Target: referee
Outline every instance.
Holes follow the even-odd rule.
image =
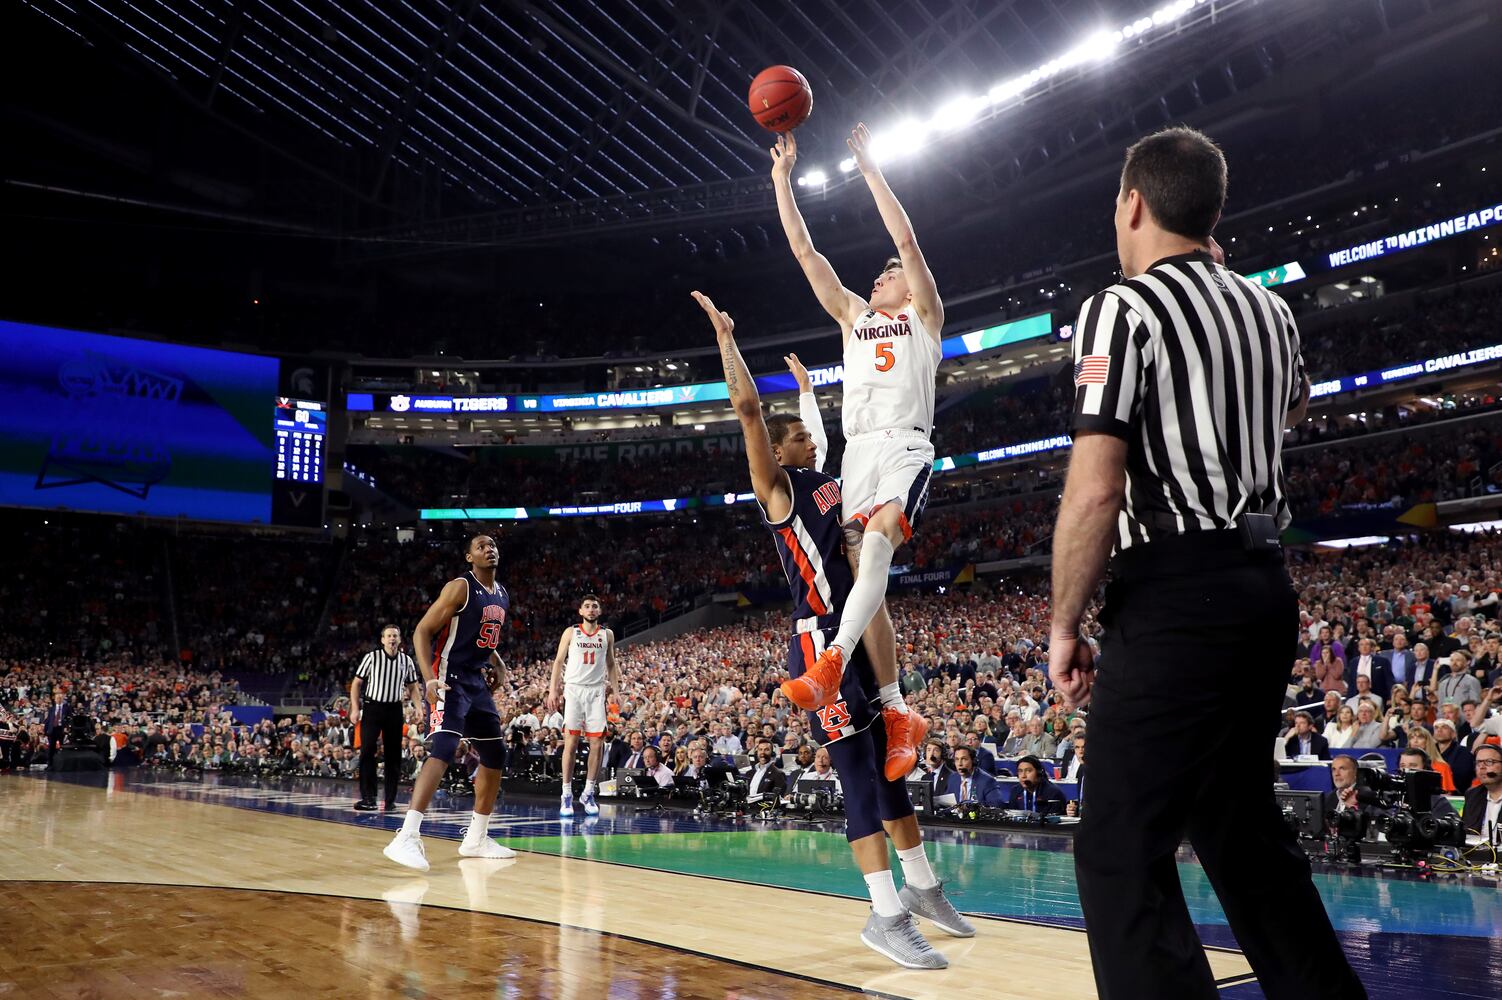
[[[359,727],[360,743],[359,775],[361,796],[353,808],[364,811],[376,810],[376,748],[378,735],[383,739],[385,751],[384,789],[386,810],[391,810],[395,804],[402,760],[403,694],[415,702],[419,696],[417,667],[411,656],[400,651],[401,635],[398,626],[387,624],[381,629],[381,647],[367,653],[361,661],[350,687],[351,724]]]
[[[1213,998],[1218,992],[1180,886],[1174,855],[1186,833],[1269,1000],[1364,997],[1311,880],[1310,866],[1278,811],[1266,768],[1296,643],[1298,607],[1278,539],[1291,518],[1282,488],[1281,447],[1285,427],[1302,421],[1310,393],[1291,312],[1281,299],[1224,268],[1211,234],[1226,198],[1226,165],[1219,147],[1196,130],[1175,127],[1144,138],[1128,149],[1114,214],[1123,281],[1086,300],[1075,333],[1074,445],[1054,538],[1050,677],[1072,706],[1090,701],[1090,808],[1083,816],[1075,846],[1077,878],[1099,996],[1108,1000]],[[1097,666],[1080,634],[1082,619],[1114,549],[1102,611],[1103,651]]]

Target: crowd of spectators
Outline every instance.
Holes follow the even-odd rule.
[[[1289,676],[1287,738],[1295,741],[1313,725],[1335,746],[1420,747],[1446,762],[1456,782],[1467,778],[1465,743],[1502,726],[1489,710],[1502,696],[1502,535],[1437,533],[1344,552],[1295,551],[1290,566],[1302,607],[1301,641]],[[355,772],[354,740],[344,698],[330,700],[328,714],[237,724],[230,713],[242,694],[225,674],[188,669],[166,657],[141,663],[128,651],[105,655],[43,658],[9,657],[0,662],[0,735],[21,763],[40,763],[65,736],[65,716],[84,713],[102,723],[101,749],[117,763],[193,769],[347,777]],[[1056,760],[1062,773],[1083,753],[1085,719],[1067,709],[1046,680],[1048,605],[1042,573],[1024,572],[948,593],[895,594],[889,604],[899,641],[901,684],[909,703],[926,716],[946,761],[962,746],[983,771],[1027,755]],[[652,744],[673,771],[705,756],[718,761],[748,751],[764,736],[782,753],[797,755],[811,741],[803,719],[776,692],[786,666],[786,615],[766,613],[671,638],[621,646],[621,688],[608,699],[611,732],[622,748]],[[505,644],[509,668],[497,694],[515,774],[555,773],[561,747],[561,717],[544,709],[553,631],[569,621],[580,583],[571,581],[539,645],[520,626]],[[409,704],[401,761],[393,762],[409,778],[423,759],[424,711]],[[400,574],[372,576],[400,589],[372,620],[399,606],[418,614],[431,595]],[[452,552],[436,549],[428,557],[435,582]],[[349,658],[332,675],[347,685]],[[355,646],[368,637],[351,628],[348,638]],[[1299,722],[1292,709],[1308,712],[1307,724]],[[350,623],[367,617],[350,608]]]

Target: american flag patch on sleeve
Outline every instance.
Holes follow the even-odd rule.
[[[1089,385],[1105,385],[1107,381],[1111,358],[1107,355],[1085,355],[1074,365],[1074,386],[1079,387]]]

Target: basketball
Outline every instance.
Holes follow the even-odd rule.
[[[812,107],[812,92],[807,80],[797,69],[784,65],[774,65],[763,70],[752,81],[748,97],[748,106],[753,116],[762,127],[774,132],[783,133],[798,127],[809,117]]]

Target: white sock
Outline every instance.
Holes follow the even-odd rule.
[[[898,898],[891,871],[887,869],[865,875],[865,879],[875,912],[881,917],[893,917],[903,912],[904,908]]]
[[[588,796],[594,794],[596,790],[596,783],[594,779],[587,779],[584,789],[584,795]]]
[[[921,842],[914,847],[896,852],[902,866],[906,883],[916,889],[928,889],[937,885],[938,881],[932,869]]]
[[[484,839],[488,831],[489,814],[472,813],[471,819],[464,838],[465,842],[473,843]]]
[[[401,833],[415,837],[419,835],[420,829],[424,814],[420,811],[414,810],[408,810],[405,816]]]
[[[884,708],[889,708],[904,713],[909,711],[897,682],[893,682],[879,688],[880,701]]]
[[[834,644],[840,646],[847,663],[885,597],[894,547],[884,534],[869,531],[864,537],[859,558],[857,577],[848,597],[842,614],[840,626]]]
[[[564,780],[562,785],[561,796],[566,798],[572,796],[572,785],[570,780]]]

